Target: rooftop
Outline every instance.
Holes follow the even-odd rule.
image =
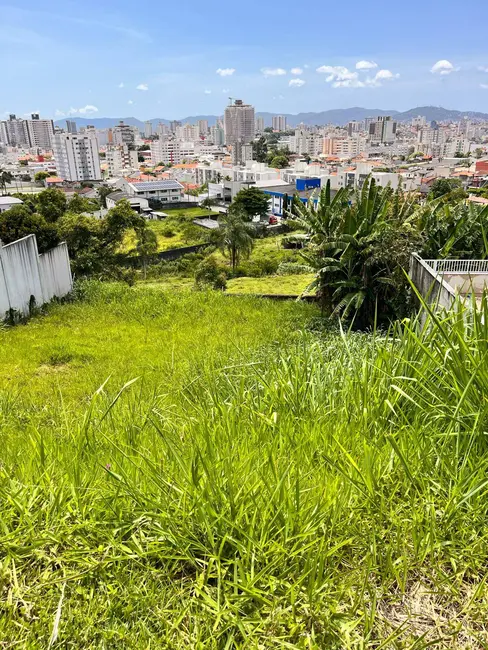
[[[21,204],[24,202],[23,201],[15,197],[5,196],[0,196],[0,205],[13,205]]]
[[[131,183],[131,187],[137,192],[142,192],[156,190],[164,190],[179,189],[183,189],[183,186],[178,182],[174,180],[159,180],[155,181],[146,181],[135,183]]]

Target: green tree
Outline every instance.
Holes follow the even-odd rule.
[[[279,154],[272,158],[272,159],[270,163],[270,167],[281,169],[286,168],[288,165],[288,158],[284,155]]]
[[[86,212],[92,212],[94,207],[91,201],[87,198],[83,197],[77,193],[75,193],[68,203],[67,209],[69,212],[76,213],[80,214]]]
[[[240,259],[249,257],[253,248],[253,238],[254,230],[251,224],[247,223],[247,213],[242,209],[234,209],[223,215],[220,223],[220,227],[217,233],[219,240],[219,246],[224,254],[229,257],[229,261],[233,271],[239,263]]]
[[[0,186],[2,189],[3,196],[6,192],[6,185],[12,182],[13,180],[13,175],[9,172],[5,170],[0,169]]]
[[[267,143],[267,139],[263,136],[262,136],[255,141],[254,141],[252,145],[253,149],[253,159],[258,162],[262,163],[266,162],[267,158],[268,148]]]
[[[437,178],[433,183],[429,195],[430,199],[436,199],[447,194],[450,194],[454,190],[461,188],[461,182],[459,179],[443,178]]]
[[[50,173],[46,171],[38,171],[34,176],[34,178],[35,182],[42,185],[44,180],[50,176]]]
[[[105,186],[100,186],[97,191],[99,199],[103,208],[107,208],[106,197],[113,192],[113,189],[109,187]]]
[[[147,269],[148,265],[158,252],[158,242],[156,233],[145,223],[136,228],[136,251],[140,258],[144,280],[147,276]]]
[[[476,159],[480,159],[483,155],[484,154],[484,150],[481,148],[479,147],[474,150],[474,154],[473,154]]]
[[[217,290],[225,290],[227,282],[227,278],[225,270],[218,263],[213,256],[209,256],[198,265],[195,272],[195,284],[198,289],[204,289],[210,287]]]
[[[66,211],[67,205],[66,195],[59,189],[55,188],[49,188],[37,194],[37,209],[47,222],[53,223],[59,220]]]
[[[39,251],[42,253],[57,245],[60,242],[58,233],[54,224],[47,223],[45,219],[40,215],[32,212],[24,205],[16,205],[0,214],[0,239],[5,245],[31,234],[36,236]]]
[[[256,187],[251,187],[240,190],[235,197],[229,211],[235,210],[244,216],[247,220],[251,220],[253,217],[258,216],[262,218],[266,216],[269,210],[269,198],[263,191]]]
[[[343,188],[332,198],[329,181],[320,194],[317,205],[312,201],[297,207],[299,215],[295,218],[310,235],[311,243],[302,255],[316,272],[316,277],[312,286],[318,289],[323,301],[323,305],[329,312],[353,319],[355,325],[361,329],[372,327],[377,316],[379,321],[395,318],[399,290],[395,283],[394,272],[398,270],[397,276],[404,277],[398,265],[408,263],[411,241],[409,220],[415,212],[416,205],[413,199],[404,197],[399,191],[395,200],[392,189],[377,187],[373,179],[368,179],[352,198],[349,189]],[[400,245],[403,252],[403,258],[399,259]]]

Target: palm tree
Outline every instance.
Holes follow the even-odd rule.
[[[5,170],[0,169],[0,187],[2,187],[2,194],[5,195],[6,191],[6,187],[7,183],[11,183],[13,180],[13,175],[9,172]]]
[[[245,221],[246,215],[242,212],[235,209],[230,209],[228,213],[222,216],[218,233],[219,241],[219,245],[223,253],[229,257],[231,267],[234,271],[239,262],[242,257],[249,257],[253,247],[253,238],[254,230],[253,225]]]
[[[353,318],[359,328],[369,327],[374,323],[376,314],[387,317],[392,313],[391,302],[395,295],[393,272],[399,267],[395,257],[395,247],[403,242],[402,230],[416,208],[413,200],[404,199],[400,191],[395,196],[390,187],[382,188],[377,186],[373,179],[367,179],[362,188],[352,195],[348,189],[339,190],[331,199],[330,183],[322,190],[316,207],[311,200],[306,204],[295,206],[295,219],[311,235],[311,243],[304,253],[304,257],[317,274],[311,288],[318,288],[324,305],[333,313]],[[384,246],[387,240],[390,246]]]

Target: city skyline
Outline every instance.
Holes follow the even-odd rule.
[[[440,105],[466,111],[488,110],[488,52],[484,43],[484,18],[488,18],[488,6],[479,7],[476,21],[466,12],[459,12],[453,0],[412,1],[407,12],[394,15],[390,3],[380,0],[371,9],[355,0],[350,3],[347,20],[340,6],[324,8],[318,0],[312,0],[301,18],[303,35],[296,17],[297,5],[285,0],[279,9],[250,0],[243,12],[218,1],[210,14],[190,0],[183,16],[176,6],[152,6],[144,13],[136,13],[126,0],[107,8],[89,0],[81,7],[54,0],[48,11],[29,0],[20,8],[0,3],[3,75],[5,91],[0,100],[0,120],[12,112],[22,116],[35,112],[52,119],[136,114],[141,121],[161,114],[168,118],[191,114],[222,114],[229,97],[244,99],[261,111],[277,114],[371,105],[384,110],[404,110],[416,105]],[[270,25],[276,38],[270,39]],[[316,34],[310,27],[319,24]]]

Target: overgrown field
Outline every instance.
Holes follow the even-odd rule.
[[[1,333],[0,534],[0,648],[258,648],[487,648],[488,599],[486,591],[488,482],[487,471],[488,306],[470,323],[462,315],[421,328],[408,321],[385,337],[325,331],[318,323],[315,306],[237,298],[216,293],[183,292],[175,295],[148,288],[87,284],[79,301],[50,308],[48,315]]]

